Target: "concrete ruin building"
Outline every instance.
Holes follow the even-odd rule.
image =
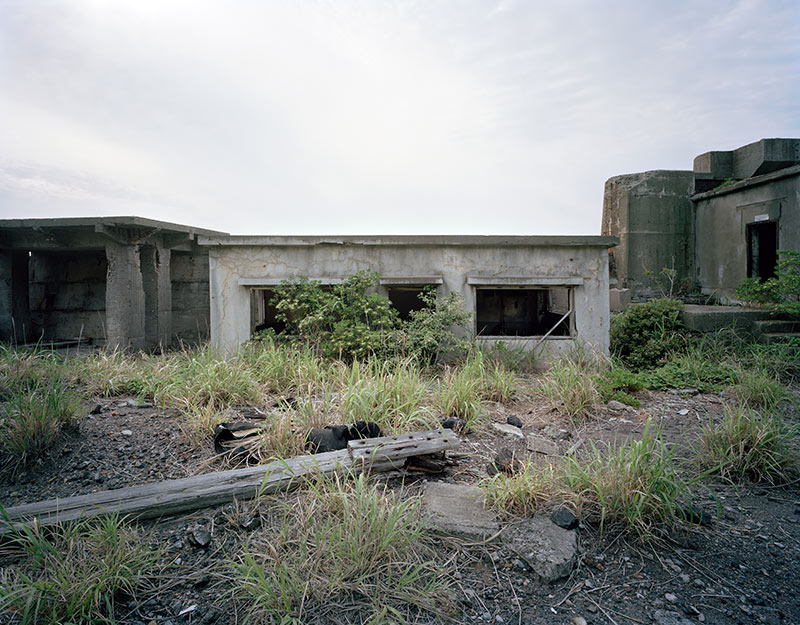
[[[0,340],[17,342],[90,340],[94,343],[142,349],[207,340],[230,351],[251,338],[255,331],[276,325],[275,310],[269,305],[273,288],[283,280],[304,276],[330,286],[361,270],[374,270],[382,276],[376,289],[390,299],[402,316],[423,305],[417,295],[430,286],[441,296],[454,291],[462,294],[466,309],[473,314],[474,334],[487,343],[503,341],[512,346],[542,349],[543,354],[562,354],[578,344],[605,354],[608,350],[609,310],[608,251],[618,240],[608,236],[425,236],[317,237],[238,236],[133,217],[101,218],[0,220]]]
[[[651,171],[612,177],[605,184],[602,234],[619,236],[619,245],[612,250],[612,307],[621,308],[630,300],[638,301],[659,295],[666,285],[662,269],[674,270],[676,285],[688,293],[695,292],[717,302],[735,302],[736,288],[747,277],[769,278],[774,274],[779,250],[800,251],[800,139],[763,139],[732,151],[713,151],[696,156],[692,171]]]
[[[181,341],[194,343],[209,339],[208,251],[197,245],[197,235],[223,235],[217,232],[135,217],[103,217],[95,218],[21,219],[0,220],[0,340],[21,344],[40,341],[59,343],[83,340],[98,344],[145,349],[174,345]]]
[[[273,288],[283,280],[303,275],[329,286],[361,270],[370,269],[381,275],[378,291],[389,298],[402,315],[422,305],[417,295],[426,287],[434,287],[440,296],[453,292],[461,293],[466,309],[473,314],[473,332],[482,342],[493,343],[501,340],[510,346],[529,348],[541,345],[544,354],[560,354],[579,344],[602,353],[608,353],[609,312],[608,291],[608,248],[616,244],[616,237],[586,236],[383,236],[361,237],[201,236],[197,242],[209,252],[212,341],[229,350],[248,340],[255,330],[275,325],[275,312],[269,305]]]

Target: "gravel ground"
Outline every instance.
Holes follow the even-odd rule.
[[[708,527],[691,525],[670,538],[641,543],[624,534],[578,527],[581,557],[570,577],[546,585],[537,581],[496,542],[478,545],[444,537],[437,541],[442,560],[453,560],[460,610],[455,622],[511,624],[645,624],[650,625],[800,623],[800,483],[777,487],[708,483],[697,503],[716,517]],[[127,398],[100,399],[76,430],[67,434],[51,455],[11,481],[0,483],[0,502],[6,506],[188,476],[224,468],[214,457],[210,439],[201,448],[185,439],[177,415]],[[225,579],[216,574],[252,532],[260,531],[252,521],[252,503],[231,504],[143,524],[151,540],[164,548],[165,575],[149,582],[136,598],[120,604],[116,616],[120,624],[240,623],[243,616],[235,611]],[[660,423],[664,440],[686,450],[696,441],[703,421],[721,416],[726,397],[686,392],[643,392],[641,409],[601,406],[590,419],[578,423],[562,418],[545,401],[521,395],[507,405],[491,405],[491,420],[501,424],[516,415],[525,434],[534,433],[555,443],[562,453],[572,448],[580,454],[596,442],[611,442],[639,436],[649,415]],[[404,487],[413,492],[426,478],[471,483],[486,475],[486,466],[503,447],[525,455],[523,439],[489,428],[462,438],[461,455],[442,476],[406,475]],[[305,614],[305,622],[361,622],[351,614],[333,609]],[[212,540],[205,549],[192,544],[199,528],[207,530]],[[387,484],[400,489],[401,480],[392,477]],[[788,420],[799,421],[794,411]]]

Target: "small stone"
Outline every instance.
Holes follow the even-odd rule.
[[[522,463],[515,457],[515,453],[511,450],[507,448],[503,448],[495,457],[493,466],[496,471],[494,472],[502,472],[511,475],[518,472],[522,469]],[[488,469],[487,469],[490,475],[494,475]]]
[[[678,411],[678,414],[682,416],[685,416],[689,414],[689,410],[687,409],[682,409]]]
[[[528,451],[549,455],[557,455],[559,451],[557,444],[546,438],[531,434],[526,437],[526,447]]]
[[[514,415],[509,415],[506,420],[507,424],[508,424],[518,428],[522,428],[523,424],[521,420],[518,416]]]
[[[90,414],[95,415],[99,414],[102,412],[102,408],[101,404],[96,404],[92,410],[91,409]]]
[[[661,609],[655,611],[654,620],[655,625],[694,625],[691,621],[680,614],[673,611],[659,610]]]
[[[207,530],[200,528],[195,528],[193,529],[187,530],[187,538],[190,544],[198,548],[206,549],[210,545],[212,538],[211,534]]]
[[[133,432],[131,430],[127,429],[122,429],[124,430],[121,430],[120,434],[127,437],[132,436]]]
[[[447,417],[442,420],[441,424],[443,428],[452,430],[456,432],[461,432],[466,425],[466,423],[463,419],[456,417]]]
[[[503,617],[499,614],[495,616],[495,623],[499,624],[497,625],[501,625],[505,622]]]
[[[689,575],[685,573],[681,573],[679,576],[680,580],[684,583],[687,584],[691,581],[689,580],[691,579]]]
[[[665,595],[665,599],[671,603],[676,603],[678,599],[677,600],[677,596],[673,593],[666,593]]]
[[[587,623],[586,619],[581,616],[573,616],[572,621],[573,625],[587,625]]]
[[[261,517],[258,513],[253,515],[250,515],[244,518],[239,522],[239,526],[246,531],[251,531],[261,526]]]
[[[607,405],[609,409],[621,411],[626,409],[627,406],[623,403],[617,400],[610,400]]]
[[[493,422],[492,425],[494,429],[501,433],[515,438],[522,439],[525,437],[521,430],[517,427],[502,423]]]
[[[560,506],[553,510],[550,516],[550,520],[558,526],[567,530],[572,530],[578,527],[578,518],[573,513],[573,512],[566,507]]]

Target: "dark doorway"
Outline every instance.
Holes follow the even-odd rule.
[[[777,261],[778,239],[778,225],[776,221],[749,224],[746,229],[748,250],[747,266],[747,277],[756,277],[761,279],[762,281],[775,276],[775,272]]]
[[[278,311],[270,302],[274,295],[273,289],[265,288],[251,290],[251,333],[257,332],[262,330],[271,329],[278,333],[285,329],[285,322],[277,320],[276,316]]]
[[[394,286],[388,288],[388,297],[392,305],[398,312],[400,318],[404,320],[408,320],[412,311],[424,309],[425,305],[420,296],[425,290],[431,288],[430,286]]]

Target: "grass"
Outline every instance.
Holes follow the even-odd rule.
[[[432,547],[418,514],[419,499],[403,499],[373,484],[363,475],[311,479],[297,496],[271,497],[267,503],[275,520],[271,528],[248,543],[239,558],[230,564],[234,597],[244,608],[249,623],[274,623],[301,622],[305,613],[313,610],[317,618],[346,617],[347,613],[367,609],[370,613],[369,622],[402,622],[420,612],[442,617],[451,607],[446,576],[441,566],[433,562]]]
[[[4,538],[10,547],[21,559],[16,567],[0,569],[0,613],[14,614],[21,625],[76,623],[114,623],[114,608],[116,600],[122,596],[134,596],[141,582],[151,574],[160,553],[148,546],[139,534],[117,516],[91,520],[83,520],[47,528],[37,525],[24,526]]]
[[[484,479],[480,484],[486,493],[487,503],[505,518],[516,516],[530,516],[547,511],[556,505],[563,504],[570,505],[575,511],[581,505],[575,494],[565,487],[561,467],[552,463],[541,465],[530,462],[524,462],[521,469],[513,474],[498,473],[492,477]]]
[[[548,399],[556,403],[561,411],[570,417],[577,417],[585,415],[588,408],[598,401],[600,396],[595,383],[594,365],[583,359],[567,357],[554,361],[551,367],[539,382],[538,391]]]
[[[790,427],[776,414],[762,415],[743,405],[726,409],[723,419],[718,423],[705,425],[697,452],[697,458],[700,466],[730,481],[740,481],[746,478],[756,481],[779,483],[789,480],[790,471],[797,467],[798,457],[792,446],[792,439],[797,435],[798,427]]]
[[[56,379],[49,382],[32,382],[27,386],[17,389],[7,396],[0,412],[0,449],[3,453],[3,464],[15,470],[21,466],[29,464],[31,460],[47,450],[56,442],[63,429],[74,424],[79,415],[82,403],[81,398],[62,380]]]
[[[453,366],[447,366],[443,371],[435,390],[435,404],[439,411],[447,416],[459,417],[465,421],[464,431],[469,432],[476,428],[486,415],[486,408],[483,393],[483,381],[473,368]]]

